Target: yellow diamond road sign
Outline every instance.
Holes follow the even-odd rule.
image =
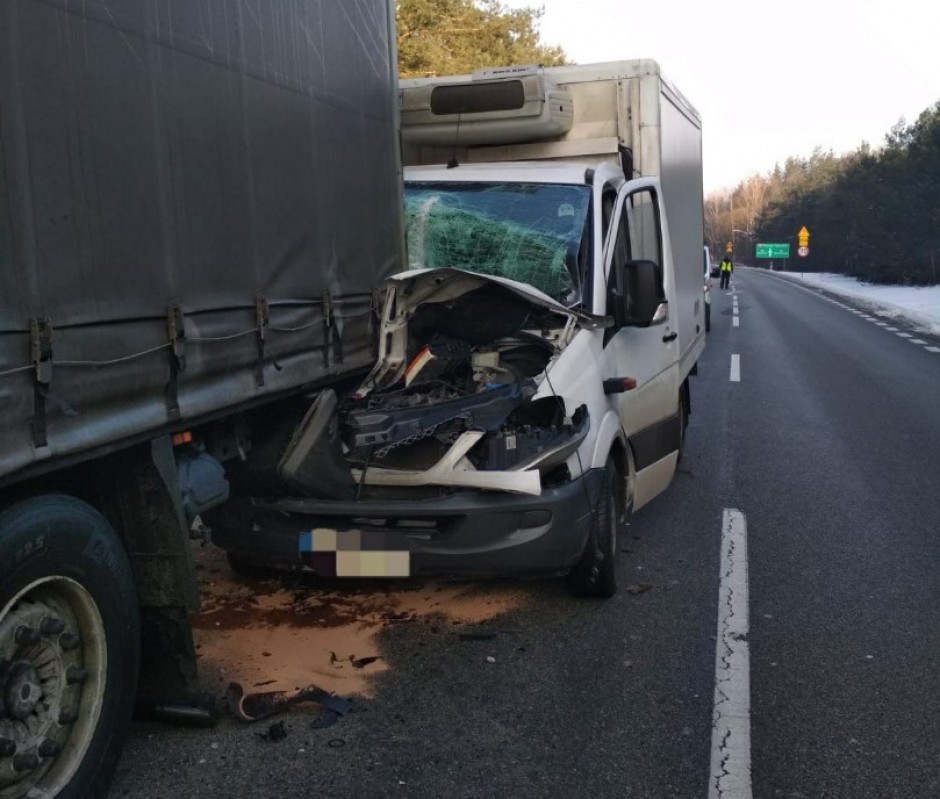
[[[810,234],[807,228],[804,225],[798,233],[798,243],[800,247],[808,247]]]

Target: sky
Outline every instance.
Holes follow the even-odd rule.
[[[542,42],[562,47],[572,62],[584,63],[641,58],[657,59],[664,73],[701,113],[703,121],[704,183],[706,195],[731,187],[754,174],[765,175],[789,157],[808,157],[816,146],[839,155],[855,150],[864,140],[876,148],[902,116],[909,124],[940,100],[940,5],[928,0],[792,0],[772,2],[757,0],[559,0],[509,0],[507,7],[542,6],[545,12],[539,26]]]

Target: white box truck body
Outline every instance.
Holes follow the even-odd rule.
[[[704,346],[704,299],[700,268],[703,243],[702,125],[699,113],[663,75],[658,63],[647,59],[531,70],[525,67],[481,71],[472,76],[401,81],[402,95],[403,158],[405,165],[444,164],[454,159],[461,164],[562,161],[592,166],[604,161],[620,166],[627,179],[647,177],[659,179],[674,269],[666,270],[675,280],[675,297],[670,299],[670,314],[679,336],[682,379],[690,373]],[[450,106],[460,109],[460,102],[483,105],[487,97],[460,99],[457,89],[491,86],[525,80],[526,109],[437,114],[432,99],[438,87],[451,87]],[[553,99],[556,107],[555,116],[541,128],[551,133],[568,128],[546,139],[538,127]],[[545,97],[535,114],[536,96]],[[516,142],[495,144],[489,142],[511,139]]]

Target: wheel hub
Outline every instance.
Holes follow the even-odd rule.
[[[106,657],[100,617],[86,590],[66,577],[48,577],[29,585],[0,610],[0,796],[21,799],[33,796],[53,796],[60,792],[78,768],[95,726],[103,697]]]
[[[6,712],[11,718],[23,721],[30,716],[43,695],[43,691],[38,671],[30,662],[21,660],[12,663],[5,670],[2,693]]]

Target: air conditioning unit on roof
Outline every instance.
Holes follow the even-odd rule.
[[[431,79],[416,80],[403,84],[401,102],[402,137],[408,143],[420,145],[497,145],[548,139],[563,135],[570,130],[573,122],[573,102],[569,92],[560,88],[541,72],[524,69],[494,78],[489,70],[476,73],[470,81],[459,82]]]

